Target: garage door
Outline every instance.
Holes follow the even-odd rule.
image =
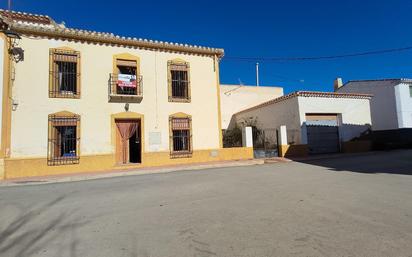
[[[309,153],[313,154],[330,153],[334,153],[339,152],[339,137],[338,126],[331,124],[325,124],[325,122],[319,122],[324,124],[316,124],[317,122],[310,122],[307,125],[307,137],[308,141]]]

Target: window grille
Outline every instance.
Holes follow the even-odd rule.
[[[172,61],[169,61],[168,64],[169,78],[168,76],[169,84],[169,101],[173,101],[190,102],[190,84],[189,67],[189,63],[176,63]]]
[[[51,58],[50,69],[50,77],[49,96],[55,98],[80,98],[80,53],[76,51],[63,50],[59,49],[51,49],[50,54]]]
[[[48,141],[48,165],[52,166],[57,165],[75,164],[79,163],[80,129],[80,116],[76,115],[70,116],[62,116],[50,115],[48,120],[49,124]]]
[[[170,118],[171,133],[170,137],[171,137],[170,141],[171,145],[171,157],[190,157],[192,153],[192,145],[191,122],[191,118]]]

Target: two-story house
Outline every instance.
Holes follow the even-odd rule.
[[[0,90],[1,106],[1,147],[0,151],[1,169],[0,178],[11,178],[104,170],[110,170],[167,165],[251,158],[253,154],[250,148],[222,149],[222,142],[219,92],[219,62],[225,52],[221,49],[117,36],[113,34],[69,28],[47,16],[0,10],[1,31],[0,38],[1,55],[0,80],[4,83]]]
[[[406,128],[412,128],[412,79],[387,79],[365,80],[353,80],[343,84],[341,79],[339,78],[334,81],[334,91],[341,93],[363,93],[373,95],[371,102],[371,107],[372,129],[376,131],[389,130],[394,130]]]

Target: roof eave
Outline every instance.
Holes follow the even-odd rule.
[[[352,93],[344,93],[328,92],[306,91],[296,91],[289,94],[276,98],[249,108],[240,111],[234,114],[234,116],[238,115],[242,113],[246,112],[263,107],[277,103],[296,97],[317,97],[330,98],[334,97],[336,98],[359,99],[367,99],[369,100],[374,96],[370,94]]]
[[[45,37],[67,39],[106,44],[110,44],[132,46],[147,49],[158,49],[175,52],[182,52],[203,55],[215,56],[221,59],[224,55],[224,50],[219,48],[213,48],[196,46],[192,46],[180,44],[147,40],[139,40],[116,36],[107,36],[107,34],[97,33],[85,34],[84,32],[71,29],[62,28],[60,29],[41,29],[28,26],[22,26],[17,24],[13,24],[13,30],[19,33]]]

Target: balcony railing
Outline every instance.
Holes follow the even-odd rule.
[[[143,97],[143,77],[140,75],[118,74],[111,73],[109,80],[109,101],[116,102],[140,102]]]

